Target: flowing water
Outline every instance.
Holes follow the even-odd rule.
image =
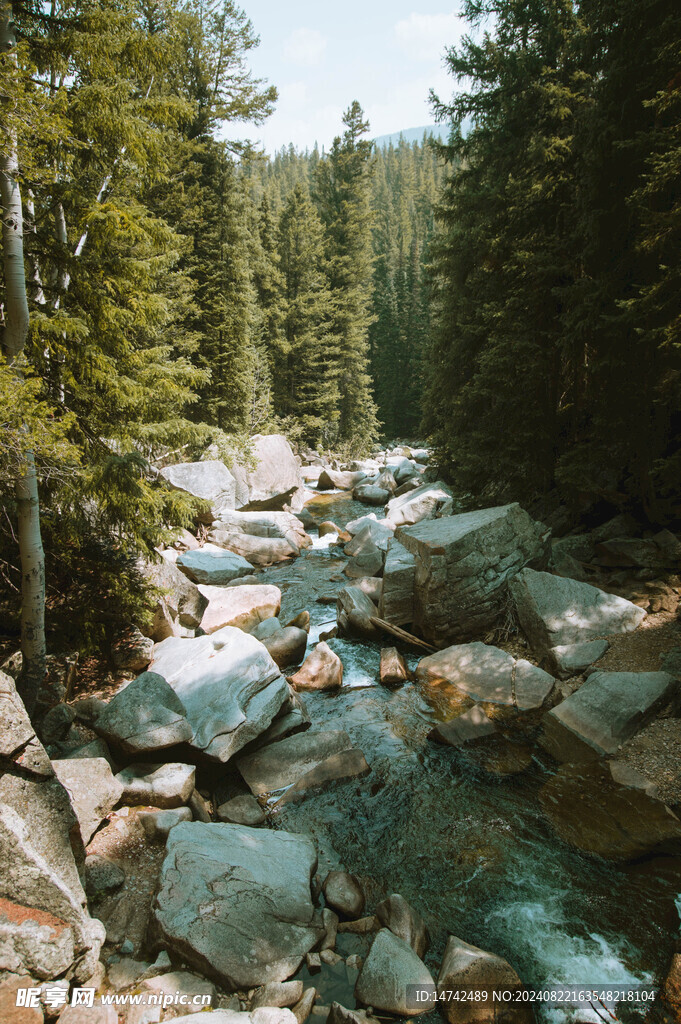
[[[439,715],[412,683],[394,692],[377,685],[380,644],[336,638],[329,642],[344,663],[344,687],[338,695],[304,695],[315,728],[345,729],[365,754],[372,771],[363,779],[337,783],[330,789],[283,808],[274,817],[280,828],[313,834],[320,851],[320,874],[340,865],[361,876],[371,898],[380,899],[393,892],[400,892],[426,919],[433,941],[426,961],[435,974],[448,933],[509,959],[529,988],[564,985],[638,984],[659,981],[680,930],[676,899],[681,890],[681,862],[661,857],[634,865],[613,865],[578,853],[558,840],[540,811],[536,793],[550,770],[537,749],[527,771],[508,777],[492,775],[472,757],[426,740]],[[306,607],[312,617],[311,642],[335,625],[335,606],[316,602],[319,595],[330,595],[349,582],[338,574],[346,560],[324,538],[294,562],[267,570],[266,579],[282,588],[282,623]],[[367,507],[335,494],[320,497],[307,506],[319,523],[328,518],[340,525],[367,513]],[[310,980],[327,996],[353,1006],[349,978],[331,969]],[[345,953],[365,949],[356,937],[338,936]],[[559,1021],[573,1019],[564,1011],[542,1009],[540,1019]],[[582,1021],[602,1019],[581,1009],[573,1018]],[[405,648],[411,667],[417,659]]]

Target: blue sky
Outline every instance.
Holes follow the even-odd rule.
[[[442,96],[450,96],[454,83],[443,67],[443,50],[459,40],[463,30],[455,5],[398,0],[350,0],[335,4],[324,0],[241,0],[240,5],[247,13],[261,39],[261,46],[250,54],[250,65],[259,77],[265,77],[280,90],[276,111],[262,128],[242,127],[238,135],[260,142],[269,153],[292,141],[299,148],[311,147],[316,142],[327,147],[342,129],[341,114],[355,98],[360,101],[371,123],[372,137],[433,122],[427,99],[431,86]]]

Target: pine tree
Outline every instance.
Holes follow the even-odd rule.
[[[328,157],[318,163],[316,179],[316,191],[327,236],[328,275],[332,296],[332,330],[339,353],[339,383],[341,394],[339,428],[339,438],[352,450],[363,451],[375,440],[378,430],[376,407],[372,396],[368,354],[368,331],[373,318],[371,310],[372,271],[370,194],[372,166],[372,143],[364,138],[369,128],[359,104],[356,100],[342,118],[346,129],[342,137],[336,137]]]

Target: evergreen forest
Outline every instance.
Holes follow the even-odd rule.
[[[430,100],[448,139],[376,148],[362,107],[348,83],[347,107],[332,147],[264,153],[239,140],[244,125],[262,125],[277,104],[276,84],[255,78],[248,63],[258,29],[233,0],[20,0],[0,4],[0,179],[3,209],[0,500],[0,575],[4,636],[40,636],[46,606],[48,634],[95,649],[140,611],[145,596],[134,565],[170,528],[193,523],[196,503],[160,482],[157,467],[167,458],[197,459],[211,446],[225,459],[246,457],[253,434],[283,432],[293,444],[350,459],[367,455],[379,443],[403,439],[433,443],[440,472],[465,508],[519,500],[548,514],[560,507],[570,523],[598,508],[632,511],[660,528],[681,519],[681,73],[681,7],[673,0],[463,0],[469,33],[456,48],[442,38],[453,92]]]

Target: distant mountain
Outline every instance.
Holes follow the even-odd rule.
[[[397,146],[401,137],[406,142],[410,144],[415,141],[420,143],[423,138],[424,132],[437,138],[442,140],[446,139],[447,133],[447,128],[442,125],[425,125],[427,126],[414,127],[390,134],[380,136],[374,139],[376,146],[382,148],[386,148],[390,145]]]

